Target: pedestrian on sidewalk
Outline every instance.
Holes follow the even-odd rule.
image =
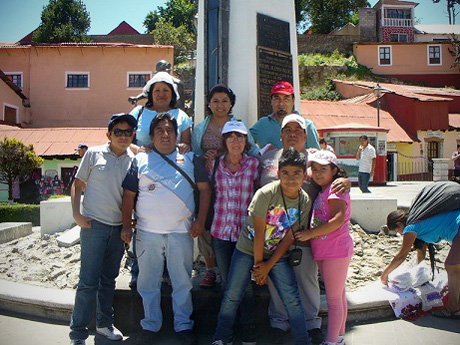
[[[358,177],[358,185],[362,193],[372,193],[368,188],[370,179],[373,177],[375,169],[376,159],[376,152],[374,147],[370,144],[366,135],[359,136],[360,145],[356,154],[356,158],[359,162]]]
[[[76,293],[74,309],[72,313],[70,325],[71,330],[70,334],[71,344],[78,345],[84,345],[89,334],[88,327],[92,319],[94,307],[97,306],[96,313],[96,331],[110,340],[120,340],[124,337],[119,330],[113,325],[114,317],[112,306],[115,288],[115,280],[119,273],[120,266],[124,251],[124,245],[121,239],[122,221],[121,207],[123,190],[122,185],[123,180],[127,173],[134,155],[129,148],[132,142],[136,125],[136,119],[128,114],[117,114],[112,116],[109,122],[107,135],[109,142],[104,145],[89,148],[82,160],[71,189],[71,197],[73,216],[76,222],[81,228],[80,238],[81,250],[81,263],[79,280]],[[83,189],[85,189],[85,194],[82,211],[80,211],[80,202]]]
[[[339,167],[335,154],[324,150],[316,152],[309,156],[308,165],[312,171],[312,179],[322,188],[314,202],[310,228],[299,232],[298,237],[300,241],[310,241],[313,257],[317,263],[325,285],[326,297],[328,309],[327,339],[322,343],[325,345],[344,344],[344,338],[347,315],[347,302],[345,292],[347,273],[353,252],[353,241],[350,235],[348,227],[351,213],[351,203],[349,193],[338,194],[331,190],[333,180],[342,177],[346,177],[346,173]]]

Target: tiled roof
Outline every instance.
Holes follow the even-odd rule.
[[[317,129],[323,129],[338,126],[345,128],[350,128],[350,126],[356,128],[364,127],[369,128],[375,128],[377,125],[377,109],[367,104],[348,104],[340,102],[314,101],[304,101],[301,101],[301,115],[314,122]],[[389,130],[387,140],[390,142],[415,142],[395,120],[388,112],[380,109],[380,127]]]
[[[109,33],[108,32],[109,37],[111,35],[137,35],[141,34],[125,21],[123,21],[114,29]]]
[[[11,43],[7,43],[1,44],[0,42],[0,48],[15,48],[22,49],[30,47],[45,47],[43,48],[49,47],[53,48],[57,47],[61,48],[62,47],[104,47],[108,48],[113,47],[118,47],[141,48],[145,48],[172,47],[170,46],[161,45],[139,44],[135,44],[119,42],[88,42],[84,43],[80,42],[76,43],[77,42],[66,42],[64,43],[51,43],[47,44],[27,45],[23,45]]]
[[[382,1],[384,5],[395,5],[399,6],[414,5],[416,6],[420,3],[406,1],[392,0],[379,0],[374,6],[373,8],[380,8],[381,6]]]
[[[449,98],[449,96],[460,96],[460,90],[433,88],[416,86],[395,84],[379,83],[380,87],[384,89],[384,92],[392,92],[399,95],[409,98],[416,99],[423,102],[442,101],[452,101],[452,98]],[[375,82],[359,81],[351,81],[337,80],[337,82],[371,89],[375,88],[376,84]]]
[[[89,147],[104,144],[107,140],[106,134],[107,128],[21,128],[14,126],[4,125],[0,124],[0,141],[6,136],[10,138],[15,138],[22,141],[25,145],[33,144],[35,153],[41,156],[58,156],[75,155],[75,148],[81,143],[86,143]]]
[[[460,34],[460,25],[438,24],[418,24],[414,26],[417,34]]]
[[[455,128],[460,129],[460,114],[455,114],[451,113],[453,114],[449,114],[449,126]]]

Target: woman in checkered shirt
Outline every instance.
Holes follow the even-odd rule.
[[[225,290],[232,255],[238,238],[247,218],[247,209],[253,197],[259,178],[259,162],[257,158],[246,154],[250,147],[248,140],[248,130],[242,121],[228,121],[224,126],[221,132],[225,154],[214,160],[208,172],[213,181],[215,195],[214,216],[210,230],[212,236],[211,243],[214,251],[216,262],[222,277],[222,289]],[[250,284],[240,308],[240,320],[243,330],[242,339],[253,337],[252,331],[255,323],[253,290]]]

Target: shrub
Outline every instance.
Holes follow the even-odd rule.
[[[337,101],[340,99],[340,95],[338,93],[335,89],[333,82],[329,79],[325,83],[322,87],[314,89],[303,94],[301,96],[302,99],[311,100],[335,101]]]
[[[11,205],[3,203],[4,204],[0,204],[0,219],[4,222],[32,222],[33,226],[40,226],[40,205],[24,204],[15,204]]]

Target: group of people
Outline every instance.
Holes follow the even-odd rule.
[[[179,98],[176,85],[168,72],[159,72],[145,85],[143,93],[148,96],[145,106],[137,106],[128,114],[114,114],[108,122],[107,144],[89,148],[82,160],[71,190],[73,216],[81,229],[81,269],[70,326],[71,344],[85,344],[94,306],[96,306],[96,332],[111,340],[120,340],[124,337],[113,324],[113,302],[115,282],[126,246],[133,241],[138,265],[137,290],[143,300],[142,343],[153,343],[162,326],[161,285],[165,266],[171,282],[175,331],[183,344],[197,344],[191,317],[193,309],[191,292],[192,286],[193,242],[196,237],[201,251],[206,260],[208,275],[212,281],[215,263],[221,275],[223,296],[213,340],[214,345],[231,344],[234,338],[233,327],[235,319],[239,315],[242,342],[247,345],[256,343],[254,297],[253,283],[268,286],[271,297],[268,313],[274,342],[282,343],[286,333],[290,328],[296,344],[343,344],[347,314],[345,283],[353,248],[348,226],[351,211],[349,191],[351,184],[331,150],[319,150],[318,136],[313,123],[294,112],[294,91],[291,83],[281,82],[274,84],[270,95],[273,113],[261,119],[250,129],[231,113],[237,97],[226,85],[215,85],[208,93],[208,117],[192,129],[192,120],[176,106]],[[323,336],[319,317],[320,295],[318,269],[324,281],[328,306],[327,334]],[[83,188],[86,192],[81,211],[80,204]]]

